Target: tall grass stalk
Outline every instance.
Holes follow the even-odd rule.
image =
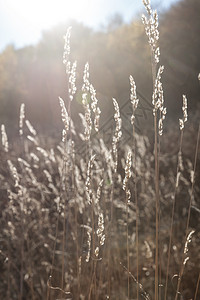
[[[71,27],[69,27],[65,36],[64,37],[65,42],[64,47],[63,59],[63,63],[65,66],[66,75],[67,83],[67,99],[68,105],[66,110],[64,101],[60,98],[61,111],[62,119],[64,126],[62,139],[64,144],[63,164],[62,185],[61,190],[62,188],[62,195],[63,207],[63,228],[62,251],[62,266],[61,285],[61,289],[64,290],[65,272],[65,264],[66,242],[66,222],[68,222],[67,217],[67,207],[66,203],[68,203],[71,196],[72,196],[71,189],[71,183],[69,182],[72,177],[71,175],[72,153],[72,130],[71,105],[74,95],[76,91],[76,65],[77,65],[76,61],[72,64],[69,57],[70,55],[70,45],[71,31]],[[67,135],[69,135],[69,142],[67,142]]]
[[[139,282],[139,249],[138,222],[138,213],[139,215],[138,204],[137,185],[137,166],[136,161],[137,163],[136,156],[136,144],[135,125],[135,112],[137,108],[139,101],[139,99],[137,99],[136,90],[136,85],[134,80],[132,76],[130,76],[130,81],[131,89],[130,98],[132,106],[132,114],[131,118],[132,128],[133,148],[133,169],[134,175],[133,173],[134,179],[134,194],[136,210],[136,264],[137,272],[136,279],[137,277],[137,282]],[[137,283],[136,292],[137,296],[137,300],[139,299],[139,287]]]
[[[137,285],[139,289],[141,292],[142,297],[146,300],[150,300],[150,296],[149,295],[143,288],[142,284],[138,282],[134,275],[129,271],[129,274],[130,276]],[[121,264],[121,265],[124,269],[125,270],[128,272],[128,269],[124,266]]]
[[[128,182],[131,176],[132,155],[131,151],[130,150],[127,155],[126,163],[125,168],[125,177],[123,181],[123,188],[125,192],[126,198],[126,243],[127,261],[128,279],[127,292],[128,290],[128,300],[130,297],[130,278],[129,274],[130,270],[130,264],[129,245],[129,206],[131,194],[128,186]]]
[[[155,300],[158,300],[159,272],[159,218],[160,220],[159,213],[159,170],[158,139],[158,133],[162,136],[163,126],[163,121],[165,118],[166,112],[166,108],[163,107],[164,102],[161,78],[164,67],[160,66],[157,72],[157,64],[159,63],[160,51],[158,45],[159,36],[158,25],[158,18],[157,11],[152,9],[149,0],[143,0],[143,2],[147,12],[148,18],[143,15],[142,20],[145,27],[145,30],[151,50],[151,64],[152,68],[153,90],[152,102],[153,106],[154,130],[154,175],[155,197],[155,220],[156,224],[155,243],[155,296]],[[158,121],[158,109],[160,112],[160,118]]]
[[[199,147],[200,131],[200,125],[199,123],[197,138],[196,146],[195,151],[194,163],[193,172],[191,179],[192,183],[190,195],[189,205],[187,213],[188,213],[187,218],[186,228],[185,233],[185,239],[184,237],[185,244],[186,246],[187,241],[189,225],[191,209],[193,193],[194,189],[195,180],[195,176],[197,164],[198,151]],[[180,292],[180,286],[182,278],[184,272],[185,264],[185,262],[186,264],[184,255],[185,253],[185,249],[184,252],[182,255],[181,266],[178,278],[175,300],[177,300]]]
[[[186,98],[187,97],[183,96],[183,108],[182,106],[183,114],[183,119],[180,119],[179,121],[181,134],[180,137],[180,141],[179,148],[177,165],[176,172],[176,179],[174,192],[173,197],[172,210],[170,224],[170,232],[168,248],[167,265],[166,275],[165,286],[165,300],[167,299],[168,278],[169,274],[169,270],[171,251],[172,242],[173,232],[173,228],[175,209],[175,205],[176,199],[177,189],[179,185],[179,178],[182,167],[182,147],[184,131],[184,124],[187,120],[187,111],[185,105]]]
[[[137,175],[136,170],[137,166],[136,161],[136,145],[135,128],[133,124],[133,128],[134,146],[134,164],[133,162],[134,168],[134,194],[136,210],[136,271],[137,269],[136,278],[138,283],[139,281],[139,231],[138,233],[139,227],[139,223],[138,225],[139,219],[139,210],[138,203],[137,186]],[[136,290],[137,300],[139,300],[139,286],[137,283]]]
[[[175,212],[175,204],[177,188],[178,187],[177,180],[179,172],[179,167],[180,169],[179,163],[178,161],[177,166],[176,175],[176,179],[175,188],[173,196],[172,210],[171,214],[170,229],[169,241],[168,248],[167,265],[166,275],[165,284],[165,294],[164,299],[167,300],[167,294],[168,284],[169,268],[171,252],[172,241],[173,231],[174,216]],[[181,131],[180,143],[179,150],[180,155],[182,151],[183,131]]]
[[[19,300],[22,300],[23,298],[23,288],[24,272],[24,233],[23,235],[24,231],[24,211],[23,213],[24,206],[24,202],[23,204],[24,200],[22,199],[19,200],[22,201],[21,214],[21,228],[22,232],[21,237],[21,260],[20,277],[20,291]]]
[[[55,237],[53,245],[52,255],[52,259],[50,268],[50,272],[49,277],[47,283],[47,298],[45,299],[49,300],[50,298],[50,293],[52,285],[53,270],[55,263],[55,253],[57,241],[58,235],[58,227],[59,217],[57,214],[56,226],[56,230]],[[59,213],[60,215],[60,212]]]
[[[119,144],[122,134],[121,128],[122,126],[122,119],[121,119],[119,106],[117,100],[113,98],[114,114],[115,128],[112,139],[112,150],[110,150],[110,155],[112,152],[112,156],[110,158],[110,162],[111,178],[110,202],[110,216],[109,223],[107,227],[107,246],[108,268],[108,273],[107,280],[108,284],[107,289],[107,295],[110,299],[111,289],[111,253],[112,241],[113,237],[112,234],[113,224],[113,220],[114,198],[113,200],[114,194],[114,189],[115,181],[117,177],[118,157],[118,148]]]
[[[129,231],[128,216],[128,197],[126,194],[126,223],[127,221],[126,228],[126,240],[127,256],[127,262],[128,278],[128,288],[127,286],[128,294],[128,300],[130,299],[130,278],[129,274],[130,270],[130,262],[129,247]]]
[[[194,300],[197,300],[197,297],[199,288],[200,276],[200,271],[199,273],[198,280],[197,281],[195,293],[194,298]]]
[[[158,152],[157,129],[157,113],[155,113],[154,121],[155,139],[155,144],[154,148],[155,156],[155,185],[156,203],[156,242],[155,265],[155,300],[158,300],[158,283],[159,265],[159,256],[158,258],[159,252],[159,210],[159,180],[158,161]]]
[[[20,291],[19,300],[22,300],[23,296],[23,291],[24,273],[24,229],[25,231],[24,222],[24,200],[23,193],[20,198],[19,196],[20,206],[20,212],[21,216],[20,220],[21,226],[21,233],[22,231],[21,238],[21,260],[20,279]],[[23,127],[25,116],[25,105],[23,104],[22,103],[20,109],[19,126],[19,130],[20,140],[22,145],[23,153],[23,157],[24,155],[24,142],[23,131]],[[6,139],[7,148],[7,152],[8,150],[8,141]],[[19,194],[19,191],[18,192]]]
[[[89,295],[88,299],[90,300],[92,295],[92,290],[94,290],[93,294],[95,299],[96,297],[96,267],[95,250],[95,228],[94,211],[94,198],[92,197],[91,213],[92,217],[92,248],[91,253],[92,253],[91,257],[92,261],[92,274],[90,286]]]

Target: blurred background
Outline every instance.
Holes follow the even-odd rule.
[[[112,97],[115,97],[121,106],[129,99],[130,90],[129,83],[129,74],[133,76],[136,82],[138,92],[151,104],[152,87],[151,64],[150,52],[140,15],[145,12],[143,7],[142,0],[104,0],[70,1],[66,0],[48,1],[0,0],[0,23],[1,27],[0,44],[0,123],[4,123],[10,136],[15,137],[18,129],[19,108],[21,103],[25,103],[27,116],[41,134],[51,133],[60,136],[61,123],[58,97],[67,98],[67,82],[64,65],[62,63],[64,41],[63,37],[68,27],[72,25],[71,46],[71,61],[77,60],[78,64],[77,73],[77,91],[73,106],[73,112],[74,118],[81,110],[81,91],[84,66],[88,60],[90,67],[90,79],[96,90],[102,112],[101,120],[102,124],[113,114]],[[178,125],[178,119],[182,114],[182,93],[187,95],[191,123],[195,123],[198,118],[200,86],[197,78],[200,71],[200,0],[171,0],[165,1],[157,0],[152,2],[153,8],[157,9],[159,14],[161,62],[165,67],[163,78],[163,85],[168,113],[167,127],[169,131],[174,119]],[[143,130],[147,129],[151,120],[151,115],[142,122]]]

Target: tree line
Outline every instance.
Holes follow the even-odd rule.
[[[48,31],[44,31],[40,41],[37,45],[16,49],[13,45],[9,45],[0,55],[0,119],[13,134],[18,128],[18,114],[20,105],[23,101],[26,106],[27,116],[35,125],[38,129],[46,131],[51,129],[58,130],[62,125],[59,117],[60,113],[58,95],[66,99],[67,91],[65,69],[62,63],[63,47],[64,42],[63,38],[68,26],[72,25],[71,48],[71,60],[77,60],[78,64],[77,71],[77,90],[74,101],[72,113],[76,115],[82,109],[81,98],[82,77],[85,63],[89,61],[90,69],[90,80],[96,90],[102,112],[102,123],[113,113],[112,97],[116,98],[121,106],[129,97],[130,92],[129,75],[133,76],[137,85],[137,90],[151,103],[152,86],[151,73],[151,59],[148,45],[141,20],[136,18],[129,24],[124,24],[120,18],[116,16],[104,30],[96,31],[75,21],[71,21],[67,24],[61,24]],[[160,16],[160,36],[161,62],[165,67],[163,78],[163,86],[165,93],[165,99],[168,112],[168,119],[173,119],[178,112],[181,116],[182,94],[187,94],[189,111],[194,112],[198,109],[200,88],[197,77],[200,71],[200,20],[199,16],[200,6],[199,0],[182,0]],[[144,125],[149,125],[147,119]]]

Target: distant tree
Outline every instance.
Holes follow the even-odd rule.
[[[121,106],[130,96],[129,75],[133,76],[136,82],[137,88],[151,104],[152,87],[151,70],[151,60],[149,48],[141,20],[134,20],[129,24],[124,24],[120,15],[114,15],[110,20],[106,29],[95,31],[78,22],[72,21],[56,26],[50,30],[44,32],[38,45],[15,50],[13,46],[8,46],[0,56],[0,114],[1,122],[5,123],[8,118],[12,120],[13,124],[17,124],[19,106],[22,101],[27,105],[27,117],[38,126],[48,130],[55,128],[56,133],[61,126],[60,117],[60,109],[58,101],[58,95],[67,100],[67,90],[65,68],[62,62],[64,40],[63,37],[69,25],[72,25],[71,44],[71,61],[78,60],[76,78],[77,92],[74,99],[72,114],[77,115],[82,108],[81,101],[81,92],[83,72],[85,63],[89,61],[90,69],[90,80],[96,90],[102,112],[101,122],[105,121],[111,114],[113,109],[112,97],[116,98]],[[200,23],[199,13],[200,9],[200,0],[183,0],[171,7],[169,11],[164,12],[160,19],[160,32],[161,64],[164,64],[163,85],[168,113],[168,119],[181,111],[182,99],[182,94],[187,94],[189,110],[195,109],[199,99],[200,88],[197,76],[200,71],[200,37],[199,33]],[[143,124],[148,125],[147,119]]]
[[[8,119],[10,124],[12,127],[15,123],[16,113],[20,99],[24,99],[23,98],[26,92],[23,79],[23,75],[21,71],[19,71],[19,63],[16,51],[12,45],[6,47],[6,48],[0,55],[0,79],[1,77],[0,84],[0,117],[1,123],[7,123]]]
[[[200,86],[197,77],[200,71],[200,19],[199,15],[200,9],[200,0],[183,0],[172,6],[170,10],[163,15],[161,19],[161,41],[162,61],[165,66],[166,95],[169,99],[168,103],[171,113],[177,113],[177,109],[181,112],[180,108],[182,104],[182,94],[186,94],[188,96],[189,108],[194,110],[199,102]]]
[[[115,30],[123,25],[124,23],[122,15],[118,13],[115,14],[109,18],[109,19],[108,23],[106,27],[107,31],[110,31],[108,32]]]

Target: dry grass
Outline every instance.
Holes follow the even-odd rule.
[[[76,62],[70,63],[70,28],[65,37],[64,61],[68,83],[67,100],[59,98],[63,125],[62,142],[57,142],[49,138],[45,140],[40,137],[26,117],[24,104],[20,108],[19,139],[17,144],[10,143],[4,125],[1,126],[2,138],[0,179],[1,183],[0,255],[1,271],[0,292],[2,299],[138,299],[165,299],[191,298],[198,299],[199,269],[200,235],[198,221],[200,217],[198,198],[200,193],[196,180],[199,176],[198,165],[199,130],[189,128],[196,139],[194,162],[184,156],[184,146],[189,144],[187,129],[187,99],[183,95],[183,119],[176,126],[177,133],[165,132],[163,125],[166,114],[161,76],[164,68],[158,64],[160,55],[158,45],[159,32],[157,14],[151,9],[149,1],[143,1],[147,11],[147,17],[143,17],[143,21],[151,49],[152,57],[152,72],[153,94],[152,98],[154,122],[154,140],[137,133],[134,126],[134,116],[138,102],[135,83],[131,75],[130,80],[130,99],[133,109],[130,121],[133,127],[133,133],[131,142],[124,145],[120,111],[117,100],[113,99],[115,127],[110,140],[110,144],[106,144],[99,128],[100,111],[95,90],[89,79],[89,66],[86,62],[83,78],[82,99],[85,114],[80,116],[82,121],[82,132],[77,132],[71,117],[71,107],[76,90]],[[173,150],[169,144],[175,137],[181,141]]]

